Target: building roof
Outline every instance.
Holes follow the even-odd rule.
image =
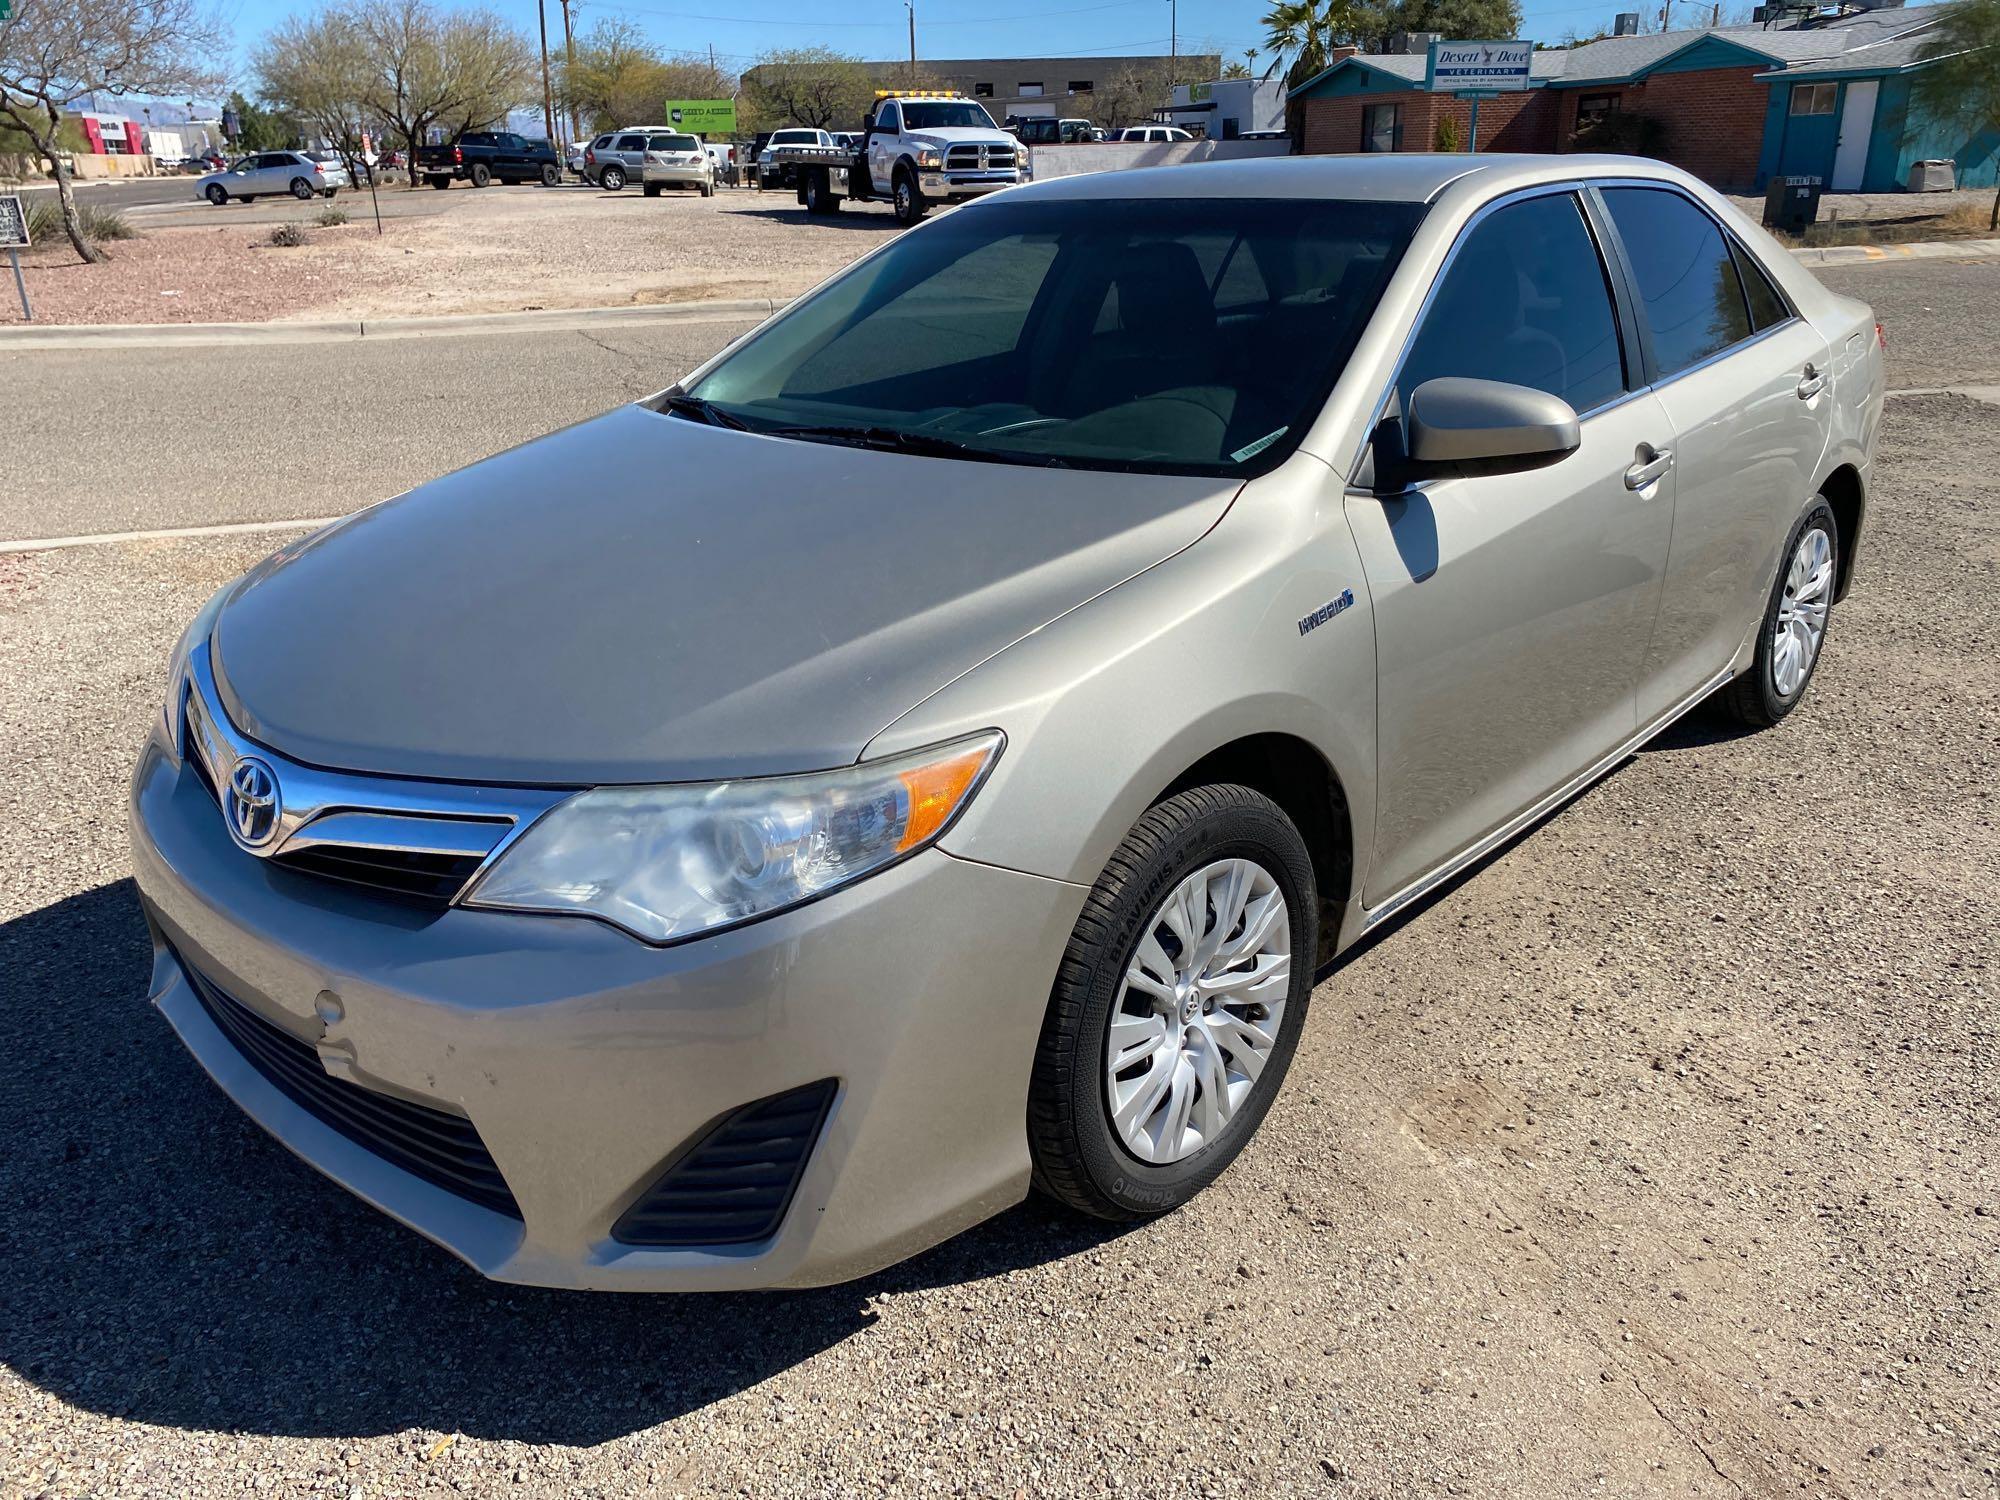
[[[1538,50],[1531,59],[1531,86],[1634,82],[1676,57],[1712,39],[1743,51],[1749,64],[1764,60],[1771,70],[1759,76],[1893,71],[1919,62],[1924,33],[1939,20],[1948,6],[1943,4],[1875,10],[1805,26],[1773,27],[1747,25],[1603,38],[1574,48]],[[1341,69],[1359,66],[1399,80],[1407,87],[1421,87],[1428,70],[1426,55],[1356,55],[1339,61],[1291,91],[1291,97],[1301,95]]]

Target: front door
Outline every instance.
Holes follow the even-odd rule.
[[[1860,190],[1864,178],[1879,84],[1874,78],[1849,81],[1840,114],[1839,132],[1831,184],[1835,191]]]
[[[1402,404],[1424,380],[1462,375],[1528,385],[1562,396],[1580,414],[1581,447],[1553,466],[1521,474],[1440,480],[1395,496],[1350,495],[1347,514],[1360,549],[1376,622],[1378,686],[1378,797],[1374,860],[1362,886],[1365,905],[1381,905],[1528,809],[1631,737],[1635,729],[1635,683],[1654,624],[1672,527],[1674,474],[1653,459],[1672,442],[1668,417],[1629,364],[1603,259],[1579,198],[1566,190],[1517,200],[1491,211],[1462,237],[1418,329],[1396,386]]]
[[[894,169],[900,150],[901,119],[899,106],[893,101],[883,103],[868,131],[867,152],[872,188],[876,194],[887,195],[892,188]]]

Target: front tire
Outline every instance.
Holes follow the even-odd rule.
[[[897,221],[906,226],[913,225],[922,219],[927,211],[928,206],[912,173],[905,169],[896,172],[892,189],[894,212]]]
[[[206,198],[213,205],[218,207],[225,206],[228,201],[228,195],[225,189],[219,184],[212,184],[205,191]]]
[[[1818,496],[1789,536],[1780,557],[1779,572],[1759,628],[1757,649],[1751,668],[1722,691],[1718,701],[1729,716],[1754,729],[1773,726],[1792,711],[1804,697],[1823,650],[1838,574],[1838,530],[1830,505]]]
[[[1057,974],[1031,1076],[1027,1125],[1036,1186],[1086,1215],[1124,1223],[1177,1209],[1222,1173],[1246,1145],[1275,1098],[1304,1024],[1317,945],[1317,893],[1310,856],[1296,826],[1274,802],[1250,788],[1225,783],[1189,789],[1152,807],[1118,847],[1087,899]]]

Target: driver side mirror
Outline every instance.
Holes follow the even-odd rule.
[[[1484,476],[1527,471],[1557,463],[1580,446],[1578,415],[1567,402],[1548,392],[1515,384],[1463,377],[1438,377],[1416,387],[1401,418],[1385,418],[1375,437],[1376,488],[1399,489],[1428,478]]]

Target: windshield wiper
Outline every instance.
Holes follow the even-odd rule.
[[[673,393],[664,397],[661,404],[666,409],[685,417],[696,418],[714,426],[743,431],[749,431],[748,425],[724,409],[705,399],[681,393]]]
[[[801,425],[764,429],[766,435],[850,445],[918,456],[946,457],[1045,467],[1068,467],[1062,459],[1052,456],[999,451],[936,435],[878,426],[821,426]]]

